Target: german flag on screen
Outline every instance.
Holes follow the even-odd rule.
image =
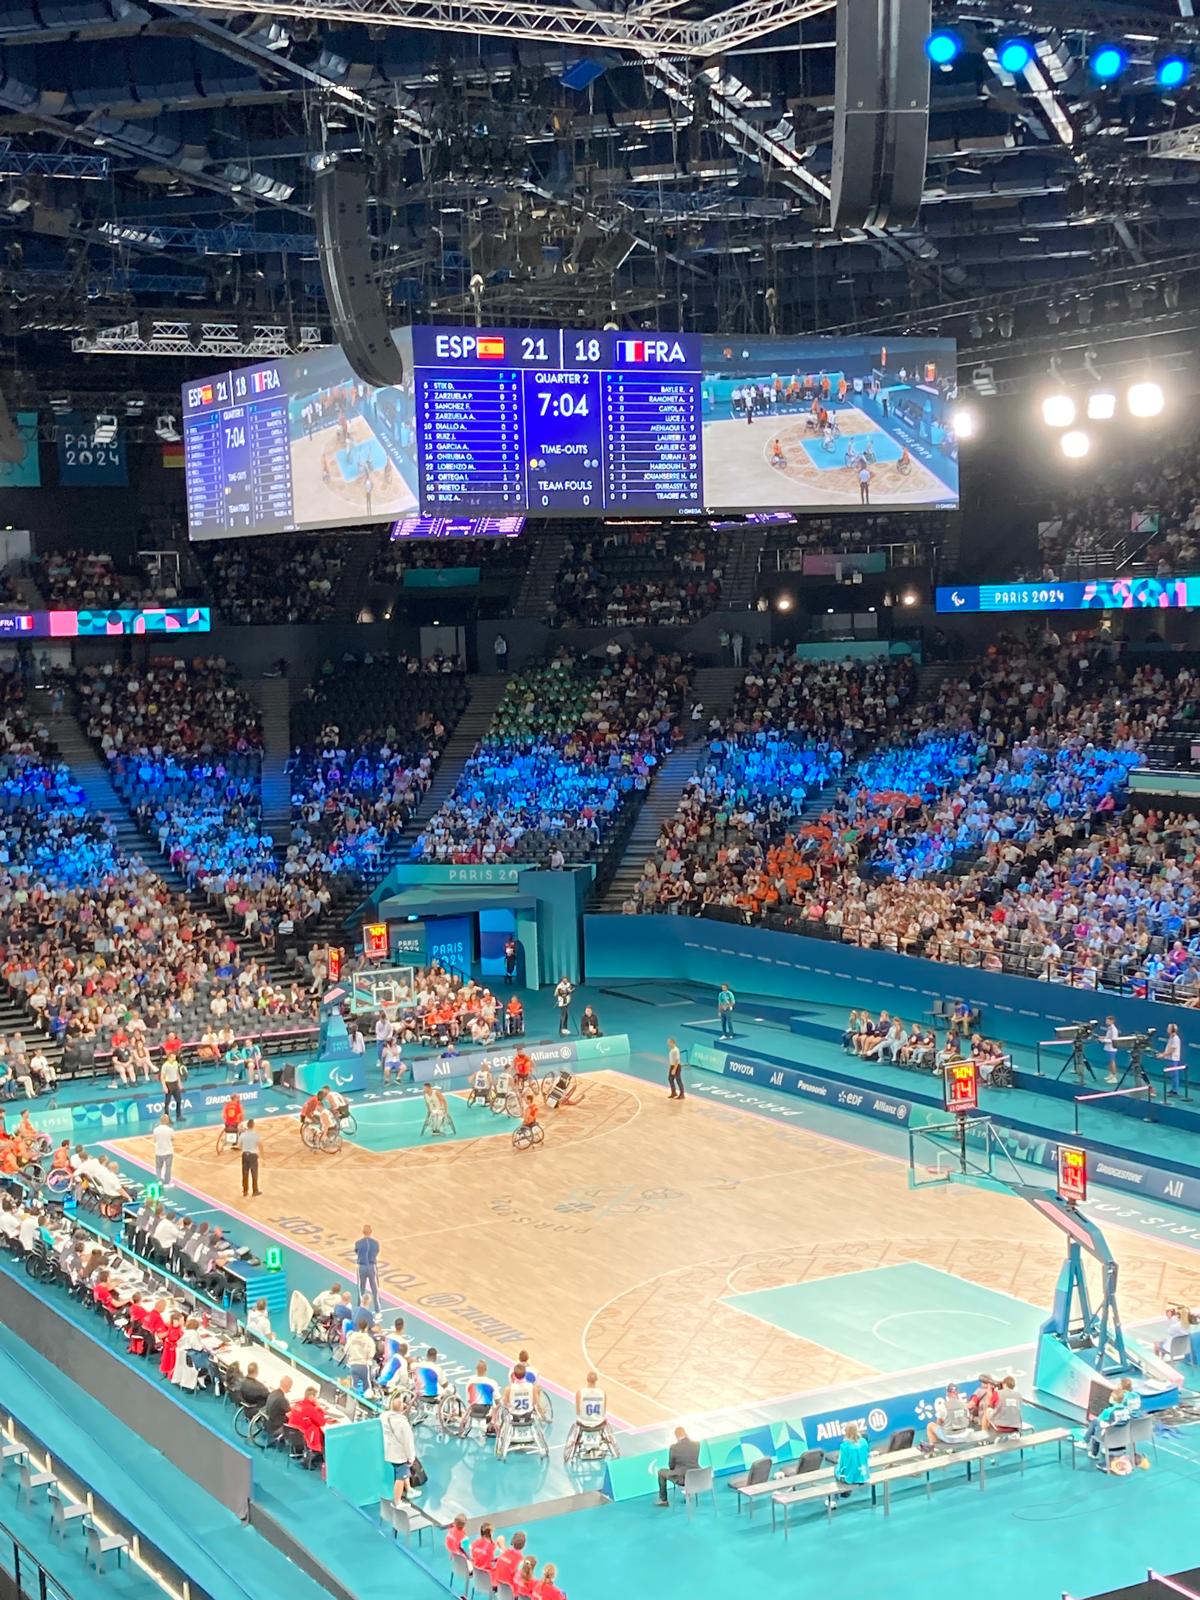
[[[503,336],[478,336],[476,343],[476,353],[480,359],[503,359],[505,355],[505,341]]]
[[[184,454],[184,446],[182,441],[176,442],[164,442],[161,447],[161,463],[164,468],[182,469],[185,465]]]

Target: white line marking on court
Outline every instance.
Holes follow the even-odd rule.
[[[900,1312],[892,1313],[878,1320],[871,1328],[871,1335],[881,1343],[895,1349],[903,1349],[904,1345],[889,1338],[879,1331],[887,1324],[896,1321],[906,1321],[912,1318],[935,1317],[942,1319],[953,1317],[992,1321],[1003,1327],[1010,1327],[1004,1319],[988,1313],[949,1307],[924,1307]]]

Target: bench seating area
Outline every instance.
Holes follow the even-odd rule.
[[[872,1480],[860,1488],[870,1491],[871,1505],[877,1504],[882,1487],[884,1515],[890,1515],[892,1486],[924,1478],[927,1494],[932,1492],[933,1475],[956,1469],[964,1469],[968,1482],[975,1474],[981,1490],[986,1486],[987,1464],[1015,1455],[1023,1472],[1026,1452],[1054,1444],[1061,1462],[1063,1444],[1071,1439],[1071,1430],[1064,1427],[1024,1430],[1020,1436],[993,1438],[957,1449],[943,1448],[930,1455],[912,1447],[884,1453],[872,1460]],[[790,1531],[790,1508],[815,1501],[826,1506],[827,1517],[832,1519],[833,1506],[826,1504],[836,1491],[834,1464],[790,1476],[770,1476],[756,1483],[742,1482],[731,1485],[737,1493],[739,1512],[744,1499],[752,1511],[757,1500],[767,1498],[771,1501],[773,1531],[782,1523],[785,1539]],[[1074,1451],[1069,1453],[1074,1468]],[[851,1498],[866,1498],[853,1493]]]

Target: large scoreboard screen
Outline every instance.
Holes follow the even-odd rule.
[[[947,340],[755,339],[737,342],[699,335],[539,329],[466,329],[429,326],[398,330],[393,336],[404,361],[405,383],[378,390],[360,382],[337,347],[193,380],[182,387],[189,534],[196,539],[350,526],[419,516],[458,519],[565,515],[666,516],[738,511],[785,520],[794,511],[954,507],[958,500],[957,449],[948,416],[956,395],[956,348]]]
[[[519,331],[461,331],[416,326],[412,331],[420,495],[423,510],[433,513],[681,513],[702,511],[700,338],[686,335],[627,337],[615,332]]]

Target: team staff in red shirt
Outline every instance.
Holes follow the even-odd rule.
[[[471,1567],[476,1571],[483,1571],[491,1574],[496,1561],[497,1553],[491,1523],[485,1523],[480,1526],[479,1534],[470,1546],[469,1557]]]
[[[557,1570],[555,1564],[549,1562],[545,1568],[541,1580],[533,1586],[536,1600],[566,1600],[565,1594],[557,1585]]]
[[[498,1555],[492,1569],[493,1586],[497,1587],[503,1582],[513,1587],[518,1570],[526,1557],[526,1535],[524,1531],[516,1531],[513,1536],[511,1544]]]
[[[451,1557],[460,1555],[466,1557],[468,1553],[464,1546],[466,1534],[467,1519],[464,1514],[458,1513],[447,1531],[445,1539],[445,1546],[448,1553]]]

